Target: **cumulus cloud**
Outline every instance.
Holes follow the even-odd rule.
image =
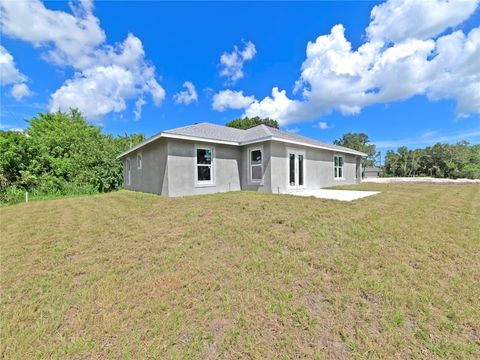
[[[393,0],[383,4],[384,8],[375,7],[372,11],[372,21],[367,30],[370,38],[356,50],[352,49],[351,43],[346,39],[343,25],[335,25],[329,34],[320,36],[313,42],[307,43],[306,58],[302,65],[301,74],[294,87],[294,94],[300,93],[300,99],[290,99],[284,91],[279,92],[277,88],[273,88],[271,97],[267,97],[260,101],[254,101],[244,112],[249,116],[268,116],[276,119],[283,125],[301,121],[312,120],[332,111],[338,111],[345,115],[358,114],[364,106],[406,99],[415,95],[425,95],[433,101],[446,98],[456,100],[458,114],[480,113],[480,39],[480,28],[475,28],[465,35],[461,30],[442,35],[435,39],[423,37],[441,33],[458,22],[467,19],[479,2],[469,2],[470,6],[459,15],[459,11],[453,11],[448,21],[439,15],[426,17],[422,26],[431,30],[420,33],[415,33],[416,22],[410,18],[410,11],[402,11],[404,4],[413,6],[410,1],[401,2]],[[403,24],[403,37],[398,39],[388,35],[380,36],[381,19],[386,19],[382,12],[386,9],[397,16],[398,24]],[[436,13],[434,6],[444,4],[443,11],[448,11],[449,4],[442,2],[426,1],[431,7],[429,13]],[[395,6],[399,7],[399,12],[394,12]],[[411,31],[406,28],[410,23]]]
[[[17,69],[13,56],[9,53],[7,49],[0,45],[0,82],[2,86],[14,85],[11,88],[11,94],[16,100],[20,100],[23,98],[31,95],[31,92],[29,88],[25,83],[27,81],[27,77]]]
[[[93,7],[90,1],[82,1],[79,6],[72,6],[73,14],[47,9],[42,2],[35,0],[31,1],[3,1],[0,6],[2,31],[9,36],[27,41],[37,47],[44,47],[48,49],[45,55],[53,61],[60,64],[69,65],[73,64],[77,67],[85,67],[84,60],[92,60],[90,56],[97,46],[105,42],[105,32],[101,29],[99,21],[92,13]]]
[[[227,109],[243,109],[247,107],[255,101],[254,96],[244,96],[242,91],[223,90],[217,93],[213,96],[212,108],[217,111],[223,112]]]
[[[256,53],[256,49],[254,44],[249,40],[241,51],[237,46],[234,46],[234,50],[230,53],[225,52],[221,55],[220,62],[221,69],[220,76],[228,78],[231,85],[232,84],[244,77],[243,69],[244,63],[250,60],[254,57]]]
[[[410,38],[420,39],[423,40],[436,36],[445,30],[456,26],[460,24],[470,17],[474,12],[479,4],[479,0],[463,0],[459,1],[445,0],[391,0],[374,7],[371,13],[371,22],[366,30],[368,37],[372,40],[376,40],[398,42]]]
[[[178,93],[174,95],[174,102],[177,104],[183,104],[187,105],[193,103],[193,102],[198,103],[198,95],[195,87],[193,83],[189,81],[185,81],[187,82],[184,82],[183,86],[186,90],[178,92]]]
[[[272,97],[265,97],[262,101],[254,100],[245,112],[245,116],[251,117],[258,116],[265,118],[265,117],[269,117],[273,119],[290,119],[291,114],[296,114],[298,102],[296,100],[292,100],[287,97],[285,89],[280,91],[277,87],[272,89]],[[288,123],[288,120],[282,123]]]
[[[51,110],[67,110],[71,107],[78,107],[88,119],[97,119],[111,112],[122,112],[127,108],[129,101],[135,100],[136,106],[134,113],[137,118],[142,112],[138,110],[145,104],[144,95],[149,95],[156,106],[160,105],[165,97],[165,91],[156,79],[155,69],[145,58],[145,54],[141,40],[130,33],[123,42],[113,45],[105,44],[106,37],[98,19],[93,15],[93,6],[91,1],[82,1],[77,5],[71,5],[71,13],[47,9],[41,1],[33,0],[31,1],[8,1],[0,3],[2,31],[7,35],[30,43],[37,47],[44,49],[43,58],[57,65],[74,67],[75,71],[73,78],[66,80],[63,85],[52,94],[49,106]]]

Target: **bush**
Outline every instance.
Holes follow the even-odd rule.
[[[25,190],[15,185],[11,185],[0,192],[0,202],[6,204],[13,204],[25,201]]]

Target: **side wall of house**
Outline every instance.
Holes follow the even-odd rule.
[[[193,195],[240,190],[240,171],[242,155],[239,147],[227,145],[206,143],[198,143],[191,141],[172,139],[168,139],[168,172],[169,196],[178,196]],[[197,169],[196,156],[196,146],[204,146],[214,148],[213,172],[214,185],[198,185],[196,182],[196,173]]]
[[[338,153],[333,151],[306,147],[274,141],[272,141],[270,146],[271,152],[271,188],[274,193],[280,193],[288,191],[288,160],[287,149],[302,151],[305,153],[305,189],[310,190],[339,185],[354,184],[360,182],[360,172],[361,170],[359,165],[360,157],[354,155]],[[334,155],[340,155],[344,156],[343,179],[334,179]]]
[[[247,190],[265,192],[271,192],[271,141],[255,144],[242,146],[241,151],[242,155],[241,172],[241,186],[242,190]],[[263,176],[263,180],[260,182],[252,182],[250,172],[250,150],[262,148],[262,152],[263,162],[262,166]]]
[[[122,159],[123,163],[124,183],[124,188],[130,190],[164,195],[168,196],[167,161],[167,152],[168,144],[166,140],[162,139],[146,145],[139,150],[131,153],[126,157]],[[142,153],[142,164],[141,169],[138,169],[137,162],[137,157],[138,153]],[[128,180],[127,159],[130,159],[130,184]]]

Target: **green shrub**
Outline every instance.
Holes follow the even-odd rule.
[[[6,188],[0,192],[0,202],[6,204],[13,204],[25,201],[25,190],[15,185],[11,185]]]

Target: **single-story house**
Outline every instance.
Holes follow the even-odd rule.
[[[250,190],[277,193],[285,193],[302,189],[311,190],[329,186],[360,183],[361,179],[361,158],[367,154],[344,147],[334,145],[262,125],[245,130],[208,123],[200,123],[194,125],[163,131],[117,156],[123,161],[124,177],[124,187],[130,190],[153,193],[168,196],[180,196],[242,190]]]
[[[363,178],[375,178],[382,177],[384,174],[384,169],[380,167],[376,167],[375,166],[371,167],[365,167],[363,174]]]

